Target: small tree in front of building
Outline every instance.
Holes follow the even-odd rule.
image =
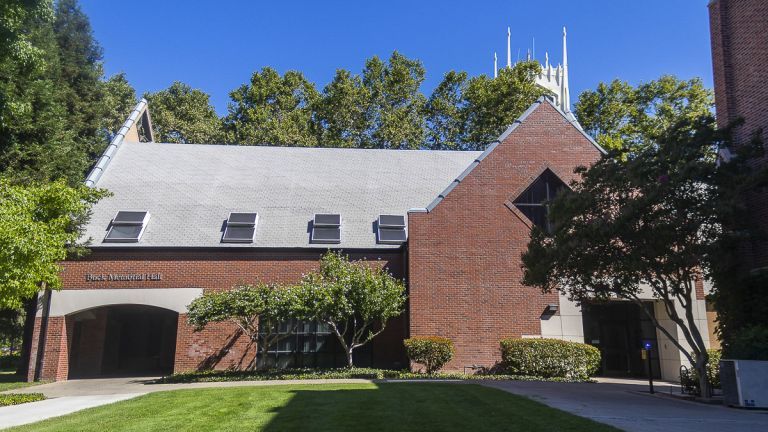
[[[385,329],[388,320],[400,315],[403,311],[406,298],[404,285],[384,269],[361,262],[352,262],[340,253],[328,252],[322,257],[319,271],[308,274],[302,279],[300,296],[305,319],[318,321],[327,324],[338,340],[345,352],[348,367],[353,367],[353,351],[368,343]]]
[[[629,300],[641,306],[645,288],[660,302],[669,318],[676,326],[688,348],[643,307],[656,327],[676,346],[698,371],[701,393],[705,398],[711,394],[706,372],[708,360],[707,347],[695,320],[695,282],[703,277],[710,277],[721,256],[722,245],[735,234],[728,229],[730,222],[743,216],[744,207],[740,200],[743,193],[761,182],[766,173],[752,171],[745,160],[762,149],[759,143],[742,147],[730,163],[718,163],[718,151],[725,143],[726,131],[716,131],[711,116],[702,116],[694,119],[684,119],[669,128],[654,144],[616,150],[589,168],[578,168],[582,180],[572,184],[572,192],[561,194],[550,203],[549,216],[553,231],[549,234],[535,228],[527,250],[523,255],[524,284],[539,287],[546,291],[559,290],[578,302],[615,299]]]
[[[187,319],[196,331],[201,331],[214,322],[232,322],[253,342],[257,342],[262,362],[266,359],[268,349],[278,343],[280,339],[290,334],[292,330],[280,332],[278,327],[282,323],[295,323],[294,317],[298,315],[297,288],[292,286],[285,287],[265,284],[250,285],[246,284],[235,285],[233,290],[208,292],[194,300],[188,307]],[[254,359],[251,365],[256,366],[258,362]]]

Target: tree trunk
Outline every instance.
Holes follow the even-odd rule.
[[[700,396],[704,398],[709,398],[712,396],[711,385],[709,381],[707,372],[708,354],[704,351],[696,355],[695,369],[697,370],[699,380]]]
[[[350,368],[354,367],[353,366],[353,349],[351,345],[347,350],[346,352],[347,360],[347,366]]]

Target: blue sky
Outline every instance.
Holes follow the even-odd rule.
[[[117,2],[98,0],[81,0],[84,11],[89,15],[96,37],[105,50],[105,67],[108,74],[123,71],[139,93],[163,89],[176,79],[208,92],[219,114],[226,113],[229,91],[248,81],[252,72],[269,65],[281,72],[293,69],[301,71],[321,89],[340,67],[359,73],[366,58],[375,55],[386,58],[394,50],[422,61],[428,74],[422,91],[429,93],[449,69],[464,70],[473,75],[493,73],[493,52],[498,51],[500,66],[506,60],[506,27],[511,26],[513,59],[524,55],[535,37],[536,57],[543,62],[545,49],[553,62],[561,61],[561,26],[568,26],[568,50],[572,100],[584,90],[593,88],[600,82],[620,78],[634,84],[670,73],[682,78],[702,77],[706,86],[712,86],[707,0],[609,0],[417,1],[258,1],[222,0],[215,2],[168,0]]]

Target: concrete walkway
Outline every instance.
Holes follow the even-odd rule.
[[[88,396],[73,396],[61,397],[40,401],[5,407],[0,407],[0,427],[1,429],[32,423],[50,418],[64,415],[89,408],[125,400],[139,396],[143,393],[136,393],[134,394],[123,394]]]
[[[501,389],[516,394],[529,397],[550,406],[631,432],[695,432],[768,431],[768,411],[750,411],[673,399],[669,396],[655,395],[648,394],[648,382],[639,380],[602,380],[598,384],[507,381],[480,381],[482,385]],[[662,384],[656,387],[657,392],[679,392],[679,386]]]

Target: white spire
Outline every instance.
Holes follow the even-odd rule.
[[[547,69],[549,68],[549,64],[548,51],[545,51],[545,69]]]
[[[570,112],[569,84],[568,79],[568,71],[567,48],[567,36],[566,27],[563,27],[563,77],[561,83],[561,107],[564,112]]]
[[[498,53],[494,52],[494,68],[493,72],[494,78],[497,78],[498,71],[497,54]]]
[[[508,27],[507,40],[507,68],[511,68],[512,64],[511,59],[511,31],[510,27]]]

